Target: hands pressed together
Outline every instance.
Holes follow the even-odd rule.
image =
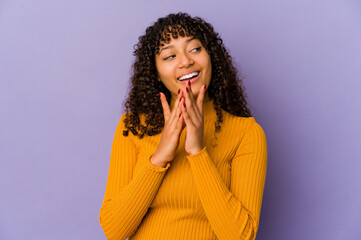
[[[204,124],[203,111],[203,101],[206,90],[206,85],[202,86],[196,100],[193,94],[190,82],[188,82],[185,90],[179,89],[177,98],[171,111],[164,94],[160,93],[160,97],[164,114],[164,118],[165,122],[163,132],[157,149],[150,159],[151,163],[156,166],[164,166],[169,162],[173,160],[177,147],[178,147],[180,134],[186,125],[187,126],[187,130],[185,142],[185,151],[190,155],[196,154],[204,148],[203,139]]]

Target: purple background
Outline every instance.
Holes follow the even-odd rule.
[[[266,133],[268,145],[268,169],[258,236],[257,240],[345,239],[352,240],[361,239],[361,163],[360,159],[361,111],[361,2],[357,0],[298,0],[216,1],[151,1],[78,0],[74,1],[2,0],[0,4],[0,151],[0,239],[105,239],[98,220],[107,178],[111,146],[115,130],[122,113],[122,102],[126,95],[131,66],[133,46],[151,23],[171,12],[185,11],[202,17],[209,21],[221,35],[237,66],[245,77],[244,83],[253,114]]]

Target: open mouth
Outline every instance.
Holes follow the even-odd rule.
[[[185,81],[193,79],[199,76],[200,72],[198,71],[194,71],[196,72],[193,72],[189,74],[183,76],[177,79],[180,81]]]

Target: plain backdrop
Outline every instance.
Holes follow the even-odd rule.
[[[361,2],[357,0],[253,0],[213,1],[205,0],[159,1],[72,0],[52,1],[0,0],[0,231],[0,239],[8,240],[19,239],[53,240],[106,239],[99,224],[99,212],[104,194],[114,133],[123,110],[122,103],[126,97],[133,58],[133,46],[145,29],[160,17],[180,11],[202,17],[213,25],[220,34],[244,80],[244,84],[253,116],[266,132],[268,148],[268,167],[259,230],[256,240],[361,239],[361,160],[360,154],[361,144]]]

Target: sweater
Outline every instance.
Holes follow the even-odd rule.
[[[157,167],[151,164],[149,159],[156,150],[162,133],[155,136],[145,136],[141,139],[129,132],[128,137],[123,136],[125,114],[122,115],[115,132],[111,152],[109,171],[103,202],[100,211],[99,221],[108,239],[127,239],[131,240],[146,239],[198,239],[255,239],[258,230],[267,166],[267,147],[265,134],[261,126],[256,122],[254,117],[237,117],[223,110],[223,119],[220,132],[215,132],[214,122],[218,119],[211,99],[203,105],[204,127],[204,148],[198,153],[189,157],[184,148],[186,132],[186,126],[180,134],[179,144],[174,159],[164,167]],[[140,120],[144,124],[144,116]],[[175,105],[172,99],[171,106]]]

